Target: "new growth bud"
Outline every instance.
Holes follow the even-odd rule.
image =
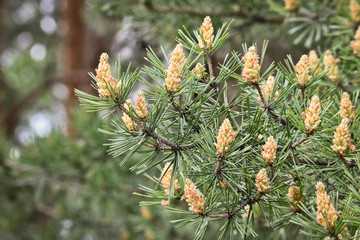
[[[350,137],[350,132],[348,129],[348,125],[349,119],[345,118],[344,118],[339,126],[334,133],[334,136],[333,141],[334,145],[331,146],[332,149],[340,155],[343,156],[345,156],[347,152],[348,145],[351,151],[355,151],[355,146],[351,144],[352,141]]]
[[[354,105],[353,107],[349,96],[345,91],[342,96],[342,98],[340,104],[340,115],[342,119],[347,118],[351,121],[355,119],[355,109]]]
[[[358,0],[351,0],[350,3],[349,8],[351,17],[355,22],[359,22],[360,18],[360,6],[358,2]]]
[[[137,125],[131,118],[129,115],[124,112],[122,118],[129,131],[134,131],[136,129]],[[131,99],[127,99],[125,105],[124,103],[124,107],[127,111],[131,112],[131,109],[133,109],[133,105]]]
[[[167,90],[171,93],[175,91],[181,86],[179,83],[180,82],[182,77],[180,73],[181,73],[181,69],[185,62],[185,56],[183,51],[183,47],[181,44],[177,44],[176,47],[170,56],[170,64],[168,69],[166,72],[165,87],[166,85]]]
[[[294,187],[295,183],[293,182],[292,181],[291,185],[288,190],[288,194],[286,194],[286,195],[293,205],[291,207],[294,211],[298,211],[300,210],[299,206],[301,203],[303,195],[302,195],[301,191],[298,187]]]
[[[205,68],[201,63],[197,63],[197,64],[192,70],[192,72],[196,73],[197,78],[202,79],[204,78],[206,74],[205,69]]]
[[[136,112],[139,117],[143,119],[146,118],[147,114],[146,101],[142,91],[139,91],[137,95],[136,103],[135,108]]]
[[[285,7],[283,7],[287,10],[292,11],[296,10],[299,6],[300,2],[300,0],[285,0]]]
[[[214,37],[213,32],[214,34],[214,28],[213,28],[211,19],[208,15],[207,17],[205,17],[203,22],[200,28],[199,29],[198,44],[200,48],[205,49],[205,47],[201,37],[201,33],[203,37],[203,40],[204,38],[206,44],[206,48],[209,49],[211,45],[212,47]]]
[[[351,41],[351,46],[353,49],[353,53],[357,55],[358,56],[360,56],[360,26],[359,26],[355,34],[354,39],[356,40]]]
[[[242,59],[244,62],[244,67],[242,71],[242,77],[244,81],[249,82],[257,82],[257,81],[259,77],[259,72],[260,68],[259,61],[259,57],[256,52],[256,48],[253,46],[251,46],[248,50],[248,51],[242,58]]]
[[[317,199],[317,219],[318,223],[322,225],[328,230],[328,226],[332,229],[334,228],[334,224],[336,223],[339,213],[335,208],[334,209],[333,203],[330,199],[330,196],[327,195],[324,184],[321,182],[316,183],[316,187],[317,193],[316,191]]]
[[[325,53],[324,57],[323,62],[325,68],[328,67],[328,71],[326,74],[330,80],[331,79],[336,85],[340,79],[339,68],[337,64],[340,60],[339,59],[335,59],[330,50],[327,50]]]
[[[315,71],[315,73],[313,74],[317,75],[321,73],[322,71],[321,65],[319,63],[319,58],[315,50],[311,50],[309,53],[308,60],[309,58],[309,63],[310,71],[313,72]]]
[[[319,97],[316,95],[314,95],[311,100],[310,105],[308,109],[306,109],[305,113],[302,113],[303,117],[303,118],[307,132],[311,133],[316,130],[319,125],[321,121],[320,119],[321,109]]]
[[[258,192],[261,193],[265,193],[268,189],[272,188],[271,187],[269,182],[270,180],[267,176],[267,172],[265,168],[264,168],[260,170],[256,177],[256,182],[255,184]]]
[[[230,122],[229,119],[226,118],[223,122],[219,130],[217,139],[217,143],[214,143],[215,146],[217,150],[217,154],[220,156],[226,154],[227,151],[230,147],[230,143],[234,141],[235,139],[236,132],[234,131],[233,130]],[[224,149],[224,153],[223,151]]]
[[[199,190],[197,190],[195,185],[190,179],[186,179],[185,183],[183,199],[185,199],[189,206],[189,210],[193,212],[194,214],[198,214],[199,215],[203,213],[205,206],[205,199],[203,194],[201,194]]]
[[[113,89],[114,90],[114,94],[117,95],[119,90],[121,86],[121,81],[116,81],[111,75],[111,70],[109,62],[109,57],[107,53],[102,53],[100,57],[100,59],[98,67],[95,71],[96,71],[97,85],[99,87],[98,92],[100,97],[110,97],[111,95],[109,89]]]
[[[298,63],[296,64],[295,69],[296,73],[297,81],[300,86],[306,86],[308,82],[310,79],[309,71],[310,67],[309,58],[307,55],[303,55],[300,59]]]
[[[267,102],[269,102],[271,98],[272,93],[274,90],[275,78],[271,75],[270,75],[267,80],[263,85],[262,83],[262,88],[264,93],[264,97],[265,97]],[[273,100],[277,100],[275,99],[279,96],[279,92],[277,91],[275,91],[273,98]],[[258,97],[257,99],[262,102],[262,101],[261,97]]]
[[[275,140],[271,135],[267,140],[266,144],[262,146],[263,150],[262,154],[261,154],[262,156],[269,165],[275,164],[276,154],[277,145]]]
[[[166,195],[169,195],[171,186],[171,179],[173,172],[173,167],[168,161],[162,170],[161,177],[160,175],[159,181],[160,179],[163,187],[164,187],[164,191]],[[177,179],[175,179],[174,182],[174,191],[178,192],[180,190],[180,186]],[[166,204],[165,206],[167,206]],[[164,203],[165,205],[165,202]],[[162,204],[163,206],[163,203]]]

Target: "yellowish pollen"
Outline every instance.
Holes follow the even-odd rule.
[[[330,199],[330,196],[327,195],[324,184],[322,182],[318,182],[316,185],[317,203],[317,220],[319,224],[324,225],[325,229],[329,230],[328,226],[332,229],[334,228],[334,224],[336,223],[339,213],[335,208],[334,209],[333,203]]]
[[[269,182],[270,180],[267,176],[267,172],[265,168],[264,168],[260,170],[256,177],[256,182],[255,184],[258,192],[261,193],[265,193],[268,189],[272,188],[271,187]]]
[[[187,202],[190,207],[189,206],[189,210],[193,212],[194,214],[198,214],[198,215],[202,214],[205,208],[205,199],[203,193],[202,195],[198,189],[197,190],[195,185],[190,179],[186,179],[185,183],[183,199]]]
[[[320,101],[317,95],[314,95],[311,100],[309,108],[305,110],[305,113],[302,113],[305,125],[306,130],[310,133],[316,130],[319,125],[321,121],[320,117],[321,111]]]
[[[267,80],[263,85],[262,83],[262,87],[264,94],[264,96],[267,102],[269,102],[271,99],[272,92],[274,91],[275,78],[271,75],[270,75]],[[277,91],[275,91],[273,98],[273,100],[277,100],[275,99],[279,96],[279,92]],[[262,101],[261,97],[258,97],[257,99],[262,102]]]
[[[349,96],[345,91],[342,96],[342,98],[340,104],[340,115],[342,119],[347,118],[351,121],[355,119],[355,108],[352,104]]]
[[[160,175],[159,181],[160,179],[163,187],[164,187],[164,191],[166,195],[169,195],[171,186],[171,179],[173,170],[173,166],[170,166],[170,164],[168,161],[162,170],[161,177]],[[175,179],[174,184],[174,191],[178,192],[180,190],[180,186],[177,179]]]
[[[340,78],[339,69],[338,65],[336,64],[340,61],[339,59],[335,59],[330,50],[327,50],[325,53],[324,57],[323,62],[325,68],[328,67],[327,77],[337,84]]]
[[[263,158],[264,158],[267,163],[271,165],[275,163],[276,155],[276,153],[277,145],[275,140],[271,135],[267,140],[266,144],[262,146],[263,150],[262,154],[261,154]]]
[[[350,3],[349,7],[351,18],[352,16],[353,21],[358,22],[359,22],[360,18],[360,6],[357,0],[351,0]]]
[[[97,82],[97,86],[99,87],[98,92],[100,97],[111,97],[111,93],[110,93],[109,89],[113,89],[115,95],[116,97],[118,93],[121,86],[121,81],[116,81],[111,75],[111,70],[109,62],[109,57],[107,53],[102,53],[100,57],[98,68],[95,70],[97,74],[96,77],[98,81]]]
[[[176,47],[170,56],[170,64],[168,69],[166,72],[165,86],[170,93],[175,91],[181,86],[179,83],[181,80],[181,69],[185,62],[185,56],[183,51],[183,47],[181,44],[177,44]]]
[[[142,91],[139,91],[137,95],[136,103],[135,108],[136,112],[139,117],[143,119],[146,118],[148,111],[147,113],[146,102],[144,95]]]
[[[199,79],[203,79],[206,75],[205,68],[201,63],[197,63],[197,64],[192,70],[192,72],[196,73],[197,78]]]
[[[339,155],[344,156],[346,155],[348,146],[349,146],[351,151],[355,151],[355,146],[351,144],[352,141],[350,137],[350,132],[348,129],[348,124],[349,120],[346,118],[344,118],[339,126],[334,133],[334,136],[333,141],[334,145],[331,146],[332,149],[339,154]]]
[[[315,75],[317,75],[321,73],[322,71],[321,65],[319,63],[319,58],[315,50],[311,50],[309,53],[309,58],[308,56],[309,61],[309,65],[311,73],[312,72],[314,72]]]
[[[303,55],[300,59],[298,63],[296,64],[295,69],[296,73],[297,81],[300,86],[306,86],[308,82],[310,79],[309,71],[310,69],[309,57],[307,55]]]
[[[217,154],[220,156],[226,154],[227,151],[230,147],[230,143],[234,141],[235,139],[236,132],[234,131],[233,130],[230,122],[229,119],[226,118],[223,122],[219,130],[217,139],[217,143],[214,143],[215,146],[217,150]],[[223,151],[224,149],[224,153]]]
[[[213,32],[214,34],[214,28],[213,28],[211,19],[208,15],[204,20],[200,28],[199,29],[199,33],[200,33],[198,37],[198,44],[200,48],[205,49],[204,43],[203,42],[201,38],[201,34],[202,34],[206,44],[206,48],[209,49],[211,45],[212,47],[214,37]]]
[[[129,130],[129,131],[133,131],[137,128],[137,124],[131,119],[131,117],[124,112],[122,118],[125,124]],[[124,103],[124,107],[127,111],[131,112],[130,108],[131,109],[133,109],[133,105],[131,99],[127,99],[125,105]]]
[[[293,182],[292,181],[291,185],[288,190],[288,194],[286,194],[286,195],[293,205],[290,207],[295,211],[299,211],[299,205],[300,205],[302,201],[302,197],[303,197],[300,189],[299,188],[294,186],[296,184]]]
[[[357,55],[358,56],[360,56],[360,26],[359,26],[355,34],[354,39],[356,40],[351,41],[351,46],[353,49],[353,53]]]
[[[301,0],[285,0],[285,7],[283,7],[287,10],[291,11],[295,10],[299,7],[300,1]]]
[[[249,82],[257,82],[259,77],[259,72],[260,68],[259,61],[259,57],[256,52],[256,48],[253,46],[249,48],[247,53],[243,56],[242,60],[244,61],[244,67],[242,71],[242,77],[244,81]]]

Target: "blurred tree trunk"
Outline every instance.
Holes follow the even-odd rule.
[[[3,117],[4,109],[3,100],[5,93],[5,80],[4,82],[2,71],[0,67],[0,70],[0,106],[0,117]],[[3,21],[2,10],[2,0],[0,0],[0,56],[1,56],[3,48],[3,43],[2,38],[3,30],[2,25]]]
[[[66,6],[63,13],[63,17],[67,30],[64,34],[63,59],[63,75],[71,76],[64,81],[69,90],[69,96],[65,103],[68,117],[68,134],[73,136],[75,129],[71,126],[72,112],[73,106],[78,106],[79,102],[74,94],[74,88],[80,89],[83,91],[90,92],[94,90],[90,87],[91,79],[88,74],[89,71],[94,72],[98,62],[100,54],[104,51],[104,46],[106,46],[106,42],[111,41],[113,33],[106,36],[99,36],[90,29],[86,27],[83,17],[83,11],[87,0],[63,0]]]
[[[63,74],[67,75],[69,73],[74,72],[82,68],[83,55],[84,43],[85,25],[82,18],[82,10],[84,6],[85,0],[65,0],[65,4],[66,6],[63,14],[66,30],[64,37],[65,43],[64,41],[63,62]],[[69,90],[69,95],[66,101],[66,106],[68,118],[68,133],[71,135],[73,131],[71,124],[71,109],[75,102],[76,98],[74,94],[74,88],[79,88],[79,81],[69,79],[66,83]]]

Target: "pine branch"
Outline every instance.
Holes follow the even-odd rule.
[[[275,114],[273,113],[270,107],[270,106],[266,100],[263,93],[261,88],[259,84],[260,83],[254,82],[256,83],[252,83],[255,87],[258,93],[263,104],[263,109],[267,110],[267,111],[274,120],[278,120],[280,118]],[[287,124],[286,120],[281,118],[280,121],[282,125],[286,125]]]
[[[170,150],[176,152],[185,149],[194,148],[195,146],[195,144],[184,146],[182,146],[178,143],[176,143],[157,134],[153,131],[149,129],[147,129],[143,122],[138,119],[136,119],[130,111],[124,108],[119,100],[120,99],[116,99],[117,107],[124,112],[135,122],[139,125],[143,133],[147,136],[149,136],[156,140],[159,144],[162,143],[169,146],[170,147],[163,150]]]
[[[192,127],[197,134],[200,130],[200,125],[198,124],[202,124],[205,122],[200,119],[198,119],[198,123],[194,123],[191,125],[191,120],[189,119],[188,114],[189,116],[188,112],[181,109],[179,107],[174,101],[173,95],[172,97],[171,95],[170,101],[174,109],[178,112],[179,112],[182,117],[184,117],[185,120],[188,124],[192,126]]]
[[[294,149],[301,144],[307,140],[310,135],[309,132],[307,135],[297,142],[294,143],[289,146],[291,147],[289,148]]]

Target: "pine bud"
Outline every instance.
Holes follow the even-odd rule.
[[[181,86],[179,83],[181,80],[182,76],[180,75],[181,69],[185,62],[185,56],[183,51],[183,47],[181,44],[177,44],[176,47],[170,56],[170,64],[168,69],[166,72],[166,80],[165,78],[166,86],[167,90],[171,93],[175,91]]]
[[[339,73],[339,69],[337,65],[337,64],[340,60],[339,59],[335,59],[330,50],[327,50],[325,53],[324,57],[323,62],[325,68],[328,67],[328,71],[326,75],[327,75],[329,79],[330,79],[335,83],[337,84],[339,80],[340,76]]]
[[[209,49],[213,42],[214,37],[213,32],[214,34],[214,28],[213,28],[211,19],[208,15],[207,17],[205,17],[203,22],[200,28],[199,27],[199,32],[202,34],[206,44],[206,48]],[[201,38],[201,35],[199,35],[198,38],[198,43],[199,47],[203,49],[205,48],[203,42]]]
[[[262,87],[264,94],[265,99],[266,97],[267,102],[269,102],[273,91],[274,91],[275,78],[271,75],[270,75],[267,80],[263,85],[262,83]],[[274,94],[273,99],[274,101],[278,97],[279,93],[277,90]],[[261,97],[258,97],[257,99],[262,102],[262,101]]]
[[[136,112],[139,117],[143,119],[146,118],[147,114],[146,101],[142,91],[139,91],[137,95],[136,103],[135,108]]]
[[[300,0],[285,0],[285,9],[291,11],[292,11],[296,10],[299,6]]]
[[[140,208],[140,212],[143,218],[149,221],[153,218],[152,214],[149,208],[145,206],[141,206]]]
[[[313,74],[317,75],[321,73],[322,71],[322,69],[319,63],[319,66],[317,66],[319,62],[319,58],[315,50],[311,50],[309,53],[309,58],[308,56],[309,62],[310,71],[313,72],[315,71],[315,73]],[[316,68],[316,72],[315,70]]]
[[[257,82],[260,68],[259,61],[259,57],[256,52],[256,48],[253,46],[251,46],[248,50],[248,51],[242,58],[242,59],[244,62],[244,67],[242,71],[242,77],[244,81],[249,82]]]
[[[271,165],[275,163],[276,155],[277,144],[276,144],[275,140],[271,135],[267,140],[266,144],[261,147],[264,149],[261,155],[265,159],[267,163]]]
[[[256,183],[255,184],[258,192],[260,193],[264,193],[269,189],[272,187],[269,184],[270,179],[267,176],[267,172],[265,168],[262,168],[257,175],[256,179]]]
[[[350,98],[349,96],[345,91],[342,96],[342,98],[340,104],[340,115],[342,119],[347,118],[351,121],[355,119],[355,109],[350,100]]]
[[[308,109],[307,108],[304,114],[304,112],[302,113],[305,126],[306,130],[310,133],[316,130],[320,123],[321,122],[320,117],[321,110],[320,101],[317,95],[314,95],[311,100],[310,105]]]
[[[352,18],[355,22],[359,22],[360,18],[360,6],[357,0],[351,0],[350,3],[349,7],[350,13],[350,14]]]
[[[224,179],[220,179],[219,183],[220,181],[220,186],[225,189],[228,189],[229,185],[228,184]]]
[[[330,199],[330,196],[327,195],[324,184],[322,182],[318,182],[316,185],[317,193],[316,191],[317,197],[317,219],[318,223],[322,225],[328,230],[328,226],[332,229],[334,228],[334,224],[336,223],[339,213],[339,212],[334,209],[333,203]]]
[[[339,126],[334,133],[333,143],[335,144],[330,147],[336,152],[338,152],[339,155],[344,156],[346,155],[347,151],[347,147],[349,146],[351,151],[355,151],[355,146],[351,144],[352,141],[350,137],[350,132],[348,129],[348,124],[349,120],[346,118],[344,118]]]
[[[226,118],[223,122],[219,130],[217,139],[217,143],[214,143],[215,146],[217,150],[217,154],[220,156],[224,154],[226,154],[227,150],[230,148],[229,144],[235,140],[236,131],[233,131],[230,121]],[[223,153],[223,151],[224,147],[225,149]]]
[[[302,198],[302,194],[300,189],[296,187],[294,187],[295,183],[293,182],[292,181],[291,185],[288,190],[288,194],[286,194],[286,195],[293,205],[293,206],[290,207],[295,211],[299,211],[299,205],[301,204]]]
[[[121,86],[121,81],[116,81],[111,75],[111,70],[109,62],[109,57],[107,53],[102,53],[100,57],[98,68],[95,70],[97,74],[96,77],[98,81],[97,82],[98,88],[99,86],[98,92],[100,97],[108,97],[112,96],[108,89],[113,89],[116,96],[117,92],[118,93],[119,89]]]
[[[131,117],[124,112],[122,118],[125,124],[129,130],[130,131],[134,131],[136,129],[137,125],[136,123],[132,121]],[[124,103],[124,108],[129,111],[132,111],[129,109],[133,108],[133,105],[131,99],[127,99],[125,105]]]
[[[144,234],[144,239],[147,240],[154,240],[156,239],[155,235],[153,231],[149,229],[145,229]]]
[[[169,195],[171,186],[171,179],[173,170],[173,166],[170,166],[170,164],[168,161],[162,170],[161,176],[160,176],[159,180],[161,180],[161,182],[164,188],[164,192],[167,194],[165,195]],[[180,186],[177,179],[175,179],[174,184],[174,191],[178,191],[180,190]]]
[[[189,210],[193,212],[194,214],[198,214],[199,215],[203,213],[205,206],[205,199],[203,194],[201,194],[199,190],[197,190],[195,185],[190,179],[186,179],[185,183],[183,199],[185,199],[189,206]]]
[[[205,68],[201,63],[197,63],[197,64],[192,70],[192,72],[196,73],[197,78],[199,79],[203,79],[205,76],[206,75]]]
[[[309,71],[310,67],[309,58],[307,55],[303,55],[300,59],[298,63],[296,64],[295,68],[297,79],[298,84],[301,86],[306,86],[308,82],[310,79]]]
[[[360,26],[359,26],[355,34],[354,39],[356,40],[352,41],[351,42],[351,46],[353,49],[353,53],[357,55],[358,56],[360,56]]]

